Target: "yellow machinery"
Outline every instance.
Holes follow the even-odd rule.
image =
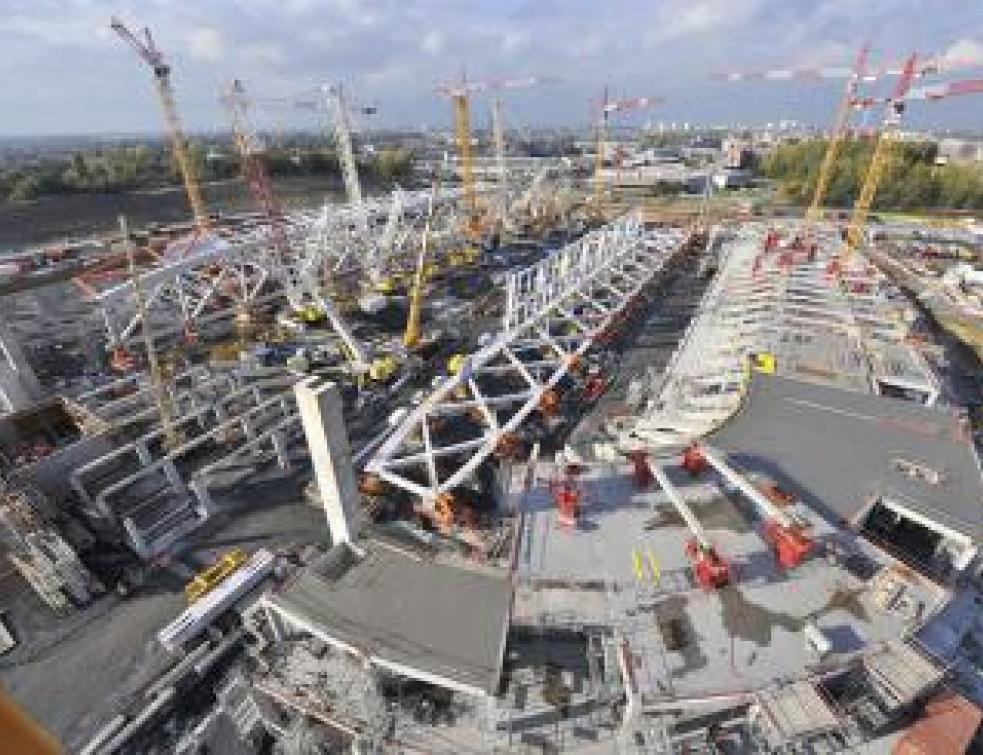
[[[181,127],[170,81],[170,67],[165,61],[162,53],[156,48],[149,29],[143,28],[143,41],[134,34],[118,19],[112,18],[111,28],[136,51],[139,56],[152,68],[173,153],[183,180],[186,193],[197,226],[201,231],[210,227],[210,220],[201,193],[198,177],[193,163],[189,154],[185,137]]]
[[[844,95],[839,107],[824,157],[819,172],[811,203],[806,212],[806,219],[813,221],[819,218],[823,202],[839,149],[846,135],[849,117],[852,110],[852,101],[857,94],[860,82],[863,78],[867,65],[868,47],[864,46],[859,53],[851,76],[847,79]]]
[[[212,565],[193,578],[185,587],[185,594],[189,604],[194,603],[221,583],[242,566],[249,559],[247,554],[242,548],[235,548],[222,556]]]
[[[889,103],[882,130],[877,141],[860,194],[856,202],[846,236],[846,246],[848,252],[857,248],[862,242],[867,219],[880,181],[888,164],[891,151],[904,110],[904,99],[910,88],[916,72],[915,68],[917,57],[913,54],[908,58],[900,75]]]
[[[392,355],[387,355],[373,360],[369,367],[368,375],[370,379],[377,382],[381,382],[390,379],[399,369],[400,363],[396,357]]]
[[[776,368],[776,358],[774,354],[769,352],[760,352],[750,355],[751,367],[753,370],[763,374],[775,374]]]
[[[204,595],[212,591],[224,580],[244,564],[249,557],[242,548],[234,548],[198,575],[184,586],[184,595],[188,600],[189,605],[200,599]]]
[[[438,184],[435,182],[430,199],[427,218],[424,229],[420,252],[417,263],[416,273],[411,293],[406,327],[403,340],[404,346],[409,349],[417,348],[420,344],[422,339],[422,323],[423,295],[426,267],[426,257],[429,244],[432,219],[438,193]]]

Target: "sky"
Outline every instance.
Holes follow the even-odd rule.
[[[285,103],[322,84],[341,82],[359,103],[375,105],[379,114],[358,127],[449,127],[452,108],[434,87],[465,73],[474,81],[532,74],[555,79],[548,84],[505,92],[506,122],[518,127],[586,125],[605,84],[615,97],[660,96],[666,101],[657,108],[631,116],[629,123],[761,124],[786,119],[822,125],[831,120],[843,82],[729,83],[712,79],[713,72],[850,64],[861,44],[870,43],[875,60],[897,61],[914,51],[978,61],[979,65],[937,80],[983,78],[983,0],[443,0],[0,0],[0,135],[159,132],[163,128],[149,70],[108,27],[114,14],[135,31],[147,25],[170,63],[179,109],[187,131],[224,130],[229,125],[218,94],[231,77],[241,78],[257,103],[256,124],[266,128],[320,128],[322,115],[298,110]],[[983,95],[913,105],[908,123],[914,127],[983,128]],[[487,124],[489,97],[477,96],[473,105],[473,124]]]

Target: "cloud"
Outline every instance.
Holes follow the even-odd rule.
[[[439,55],[444,51],[446,43],[446,36],[439,30],[435,29],[431,29],[424,34],[420,41],[420,49],[426,53],[434,56]]]
[[[205,26],[192,29],[187,33],[187,43],[189,52],[192,58],[202,61],[212,63],[219,62],[225,54],[226,46],[222,34],[214,28]]]
[[[983,64],[983,42],[967,38],[964,38],[950,45],[943,55],[944,59],[952,63],[956,63],[968,66]]]

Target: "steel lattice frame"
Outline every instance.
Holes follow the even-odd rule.
[[[557,251],[533,267],[510,274],[506,284],[506,302],[502,331],[492,343],[470,356],[459,373],[448,378],[396,428],[367,464],[365,470],[429,503],[465,482],[494,451],[506,435],[515,431],[541,403],[544,393],[557,385],[595,341],[610,330],[638,298],[643,287],[681,247],[684,236],[680,230],[645,231],[638,217],[630,214]]]
[[[379,245],[381,233],[372,227],[363,228],[363,218],[386,218],[389,199],[366,202],[359,211],[342,206],[326,206],[321,213],[292,213],[284,218],[284,229],[291,254],[285,259],[276,253],[269,223],[261,222],[223,234],[195,234],[171,243],[157,265],[139,273],[141,287],[145,293],[145,309],[157,335],[197,330],[198,325],[250,308],[265,298],[283,298],[295,304],[319,298],[317,283],[332,276],[361,274],[366,259],[380,265],[380,252],[369,253]],[[103,317],[109,348],[125,345],[138,335],[142,318],[135,305],[131,279],[90,295]],[[403,214],[420,214],[426,206],[429,191],[406,193],[401,200]],[[457,192],[444,192],[443,201],[453,201]]]

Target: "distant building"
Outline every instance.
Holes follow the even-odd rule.
[[[743,188],[751,184],[752,178],[751,170],[735,168],[726,168],[723,170],[712,175],[712,179],[714,186],[719,189]]]
[[[752,159],[752,151],[750,145],[746,140],[733,137],[729,137],[722,142],[723,162],[723,167],[730,169],[741,169],[749,166]]]
[[[938,141],[938,154],[936,160],[938,164],[968,164],[983,163],[983,141],[948,138]]]

